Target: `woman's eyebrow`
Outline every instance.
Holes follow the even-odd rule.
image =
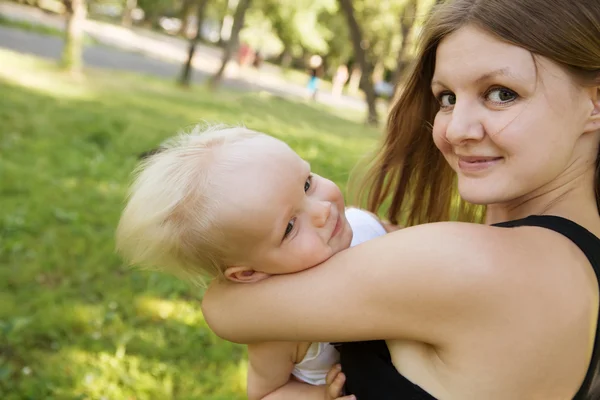
[[[499,76],[512,76],[508,67],[504,68],[498,69],[482,75],[474,81],[477,83],[480,83],[484,81],[486,81]]]
[[[475,80],[475,83],[478,84],[485,81],[489,80],[498,76],[515,76],[510,72],[510,68],[506,67],[505,68],[501,68],[484,74]],[[432,86],[435,85],[445,86],[440,80],[434,79],[433,79],[431,83]]]

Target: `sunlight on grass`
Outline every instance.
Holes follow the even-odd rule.
[[[164,363],[154,363],[137,356],[120,356],[104,352],[100,352],[95,354],[76,349],[67,349],[61,353],[61,357],[69,362],[70,366],[61,371],[63,376],[68,377],[69,385],[63,385],[55,390],[55,394],[60,398],[110,399],[123,400],[134,398],[138,399],[173,398],[176,389],[174,376],[176,372]]]
[[[161,320],[171,319],[189,325],[194,325],[205,322],[203,316],[197,304],[192,303],[180,300],[170,300],[141,296],[135,299],[135,307],[139,315],[147,316],[156,320]]]
[[[93,99],[95,96],[88,86],[80,82],[66,76],[59,70],[55,63],[35,58],[31,56],[18,55],[8,50],[0,49],[0,59],[3,61],[0,64],[0,79],[41,93],[55,96],[58,98],[85,99]],[[44,70],[44,73],[34,74],[22,73],[28,70]]]

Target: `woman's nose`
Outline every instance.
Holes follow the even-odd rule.
[[[477,115],[477,111],[473,106],[469,107],[467,103],[457,103],[452,110],[451,119],[446,129],[445,135],[447,142],[453,145],[460,145],[470,140],[482,140],[484,136],[484,131],[483,126]]]

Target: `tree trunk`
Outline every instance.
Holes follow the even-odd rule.
[[[408,58],[409,50],[409,41],[408,41],[415,19],[417,11],[417,0],[410,0],[405,6],[400,16],[400,24],[402,40],[397,59],[397,65],[393,75],[393,83],[395,87],[396,92],[402,79],[402,76],[409,62]]]
[[[288,68],[291,66],[293,59],[291,52],[287,46],[285,46],[283,50],[277,57],[275,62],[283,68]]]
[[[293,43],[297,42],[298,39],[291,35],[287,27],[290,23],[290,16],[284,18],[281,14],[281,6],[276,2],[271,1],[267,2],[267,6],[263,8],[263,13],[270,16],[269,17],[273,31],[282,43],[284,47],[283,51],[279,56],[277,62],[280,65],[284,68],[290,67],[293,60],[293,55],[292,51]]]
[[[349,79],[348,86],[348,92],[352,94],[354,94],[358,93],[360,85],[360,82],[362,78],[362,72],[359,66],[354,65]]]
[[[234,51],[238,46],[239,34],[242,28],[243,28],[246,12],[250,6],[251,0],[240,0],[235,10],[230,37],[223,50],[222,62],[218,71],[209,80],[209,88],[215,88],[222,82],[223,75],[230,59]]]
[[[368,107],[368,116],[367,123],[374,125],[378,124],[378,118],[376,106],[376,97],[372,80],[370,66],[367,61],[366,53],[362,47],[362,33],[355,17],[352,2],[352,0],[338,0],[341,8],[346,17],[354,50],[355,57],[362,71],[361,82],[361,86],[366,96],[366,100]]]
[[[197,28],[196,33],[193,38],[189,40],[188,51],[188,56],[187,60],[183,66],[179,81],[179,84],[184,87],[189,87],[191,80],[191,73],[193,66],[193,60],[197,43],[199,42],[201,35],[201,29],[204,18],[205,11],[208,0],[199,0],[196,16],[197,22]]]
[[[385,66],[382,61],[377,61],[373,70],[372,77],[372,79],[374,83],[379,82],[384,80],[385,68]]]
[[[130,28],[133,24],[132,15],[133,10],[137,7],[137,0],[125,0],[121,21],[122,26]]]
[[[86,9],[85,0],[65,0],[64,3],[66,11],[66,20],[64,44],[61,60],[63,68],[72,74],[76,75],[81,73],[82,65],[83,40],[84,36],[83,26],[86,16]]]
[[[189,23],[189,18],[193,11],[193,0],[183,0],[182,7],[180,12],[181,26],[178,32],[178,35],[188,37],[186,34],[188,29]]]
[[[292,53],[288,51],[289,52],[285,52],[282,57],[281,64],[280,64],[282,68],[287,69],[291,67],[293,60]]]

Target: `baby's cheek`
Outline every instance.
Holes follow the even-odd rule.
[[[324,261],[330,256],[331,251],[329,247],[321,240],[317,236],[312,236],[304,241],[303,249],[302,250],[305,258],[310,259],[310,262],[314,265]]]

